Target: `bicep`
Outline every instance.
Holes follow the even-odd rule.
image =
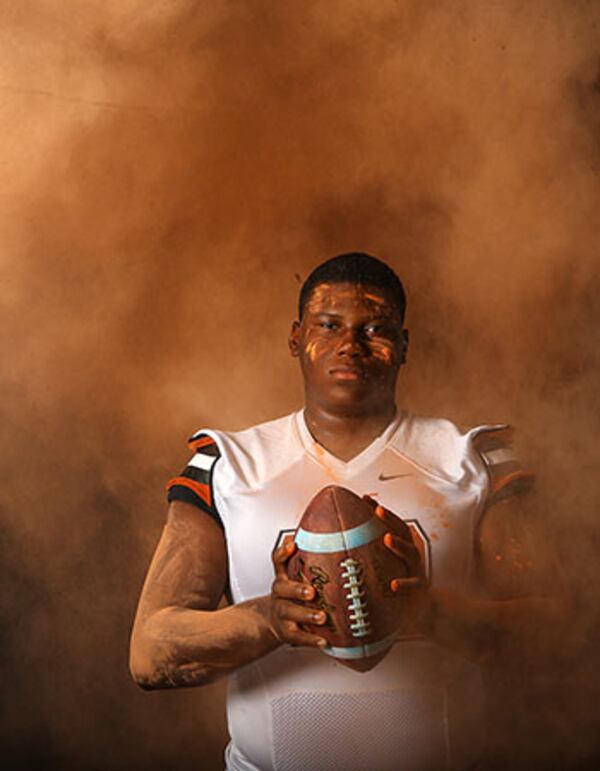
[[[223,594],[227,580],[227,561],[225,541],[222,529],[207,513],[192,505],[181,501],[173,501],[169,507],[167,522],[153,556],[140,599],[138,614],[143,618],[167,607],[209,610],[216,608]]]
[[[488,595],[495,600],[547,594],[560,578],[557,563],[550,539],[542,526],[541,512],[537,509],[538,502],[534,493],[508,498],[495,504],[484,513],[479,530],[479,574]]]

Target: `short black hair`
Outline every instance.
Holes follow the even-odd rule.
[[[402,283],[394,271],[385,263],[377,258],[362,252],[351,252],[334,256],[318,266],[312,271],[303,284],[300,291],[298,309],[299,319],[302,319],[303,311],[315,287],[323,283],[358,283],[375,287],[385,292],[388,297],[396,304],[402,323],[404,319],[406,308],[406,295]]]

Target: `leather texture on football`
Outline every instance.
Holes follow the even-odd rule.
[[[383,658],[392,645],[401,621],[402,598],[390,589],[390,580],[406,575],[405,564],[383,544],[383,535],[391,529],[377,517],[369,503],[346,488],[332,485],[322,489],[310,502],[300,521],[294,537],[296,548],[287,565],[288,575],[291,579],[310,583],[315,588],[315,600],[306,604],[327,612],[326,625],[307,625],[306,629],[325,638],[328,644],[324,652],[357,671],[369,671]]]

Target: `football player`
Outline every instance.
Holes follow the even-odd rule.
[[[463,433],[447,420],[418,417],[396,406],[396,382],[407,353],[408,333],[404,326],[406,299],[401,282],[389,266],[369,255],[354,253],[337,256],[317,267],[304,283],[289,340],[290,355],[298,359],[304,383],[305,409],[235,434],[203,428],[190,438],[192,457],[183,472],[168,484],[169,514],[143,589],[132,634],[130,667],[135,680],[145,689],[198,686],[229,674],[227,768],[233,771],[416,770],[474,769],[484,749],[484,698],[480,666],[489,656],[512,656],[515,650],[544,648],[545,630],[565,619],[567,601],[563,593],[545,583],[544,560],[529,531],[532,475],[522,469],[511,448],[510,428],[501,424],[481,426]],[[295,547],[284,535],[293,531],[312,496],[331,483],[370,497],[376,516],[389,523],[395,515],[411,525],[411,538],[385,533],[384,544],[397,556],[399,569],[389,589],[405,595],[412,614],[399,625],[397,642],[383,660],[367,673],[355,672],[329,656],[318,628],[327,623],[326,613],[311,606],[315,587],[287,577],[286,564]]]

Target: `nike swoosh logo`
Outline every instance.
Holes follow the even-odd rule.
[[[377,478],[381,481],[388,481],[400,478],[411,476],[411,474],[410,473],[391,475],[385,475],[381,472]]]

